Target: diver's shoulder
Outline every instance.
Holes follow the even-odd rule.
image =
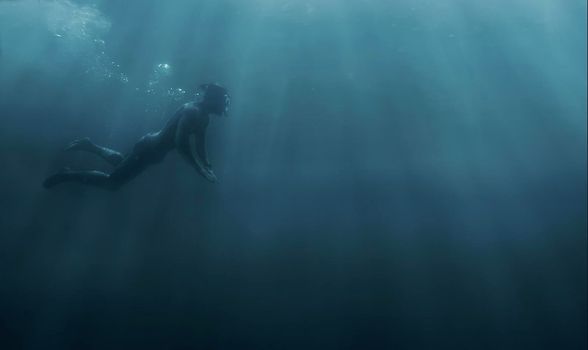
[[[198,108],[195,103],[191,102],[188,102],[181,105],[180,110],[186,112],[194,112],[198,111]]]
[[[199,116],[203,114],[201,108],[195,103],[194,102],[190,102],[183,104],[180,108],[180,110],[185,114],[191,115],[194,116]]]
[[[202,111],[201,107],[197,104],[192,102],[188,102],[180,107],[181,112],[179,113],[184,121],[196,125],[208,125],[209,121],[209,116]]]

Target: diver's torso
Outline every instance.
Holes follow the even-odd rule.
[[[152,163],[157,163],[162,161],[167,153],[176,147],[176,136],[179,125],[181,119],[187,117],[199,117],[200,113],[197,109],[195,113],[187,114],[186,111],[187,108],[194,108],[193,104],[186,104],[177,111],[168,121],[164,127],[160,131],[148,134],[142,137],[136,144],[133,151],[135,155],[139,156]]]

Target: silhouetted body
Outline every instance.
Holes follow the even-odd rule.
[[[202,101],[183,105],[171,118],[161,131],[143,136],[135,145],[132,151],[126,156],[114,150],[94,144],[87,138],[79,139],[71,143],[65,150],[78,150],[93,153],[101,157],[116,168],[110,173],[95,170],[77,171],[65,169],[47,178],[43,184],[45,188],[51,188],[63,182],[76,182],[108,189],[115,190],[137,176],[149,166],[161,162],[169,151],[175,149],[204,177],[211,182],[217,182],[216,176],[212,170],[208,157],[206,147],[206,133],[211,114],[224,115],[228,111],[229,97],[225,89],[215,84],[206,84],[202,86],[204,90]]]

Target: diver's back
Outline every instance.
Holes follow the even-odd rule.
[[[158,132],[159,140],[161,147],[169,151],[175,147],[175,139],[177,131],[178,126],[181,119],[184,115],[185,111],[189,104],[185,104],[177,110],[167,122],[163,129]]]

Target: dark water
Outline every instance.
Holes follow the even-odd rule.
[[[0,205],[0,349],[586,349],[586,194],[586,2],[582,0],[411,1],[357,0],[245,0],[0,1]],[[69,141],[81,136],[126,152],[142,134],[161,128],[171,111],[190,99],[198,83],[217,81],[228,87],[233,97],[231,117],[214,119],[209,129],[209,153],[221,184],[208,184],[174,153],[115,194],[69,184],[47,191],[40,186],[44,177],[62,167],[109,169],[101,160],[84,154],[60,152]]]

